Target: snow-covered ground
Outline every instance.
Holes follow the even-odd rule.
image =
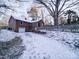
[[[16,36],[16,33],[6,30],[0,30],[0,41],[8,41],[12,39]]]
[[[78,43],[75,41],[79,41],[79,33],[75,33],[67,32],[53,31],[47,31],[47,34],[43,36],[50,38],[51,39],[53,39],[59,41],[63,43],[67,43],[67,44],[71,45],[72,48],[74,44],[78,44],[79,42]]]
[[[62,32],[56,31],[45,31],[48,33],[45,35],[43,35],[35,33],[30,32],[22,33],[16,33],[6,30],[2,30],[0,34],[0,39],[1,39],[6,39],[2,41],[5,41],[9,40],[16,36],[18,36],[22,38],[23,42],[23,44],[24,44],[26,49],[22,55],[21,55],[19,59],[79,59],[79,56],[75,53],[74,52],[73,50],[72,50],[64,44],[60,42],[68,42],[66,41],[70,42],[74,40],[75,38],[78,39],[79,37],[78,38],[79,34],[77,33],[73,34],[75,33]],[[1,41],[3,40],[0,40]]]

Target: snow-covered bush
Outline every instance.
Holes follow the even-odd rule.
[[[19,37],[15,37],[15,38],[9,41],[4,42],[0,41],[0,59],[18,59],[20,57],[18,56],[22,56],[21,55],[25,49],[23,45],[22,44],[22,39]]]

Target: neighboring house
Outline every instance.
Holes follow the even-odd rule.
[[[34,31],[38,28],[36,27],[40,27],[44,25],[42,20],[32,21],[23,20],[15,19],[12,15],[9,20],[9,29],[10,29],[16,32],[21,32]]]

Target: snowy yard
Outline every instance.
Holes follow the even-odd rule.
[[[25,51],[24,49],[23,54],[18,58],[21,59],[79,59],[78,53],[75,53],[79,51],[79,50],[75,48],[79,48],[78,46],[79,42],[78,41],[79,37],[79,33],[72,33],[66,32],[52,31],[45,31],[48,33],[43,35],[39,34],[30,32],[21,33],[17,33],[6,30],[2,30],[0,33],[0,41],[4,41],[2,42],[8,41],[16,37],[16,36],[21,38],[23,41],[22,43],[25,47]],[[75,51],[76,50],[78,51]]]

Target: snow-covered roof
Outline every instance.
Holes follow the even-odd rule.
[[[16,19],[19,20],[31,23],[39,22],[41,20],[36,20],[32,21],[34,20],[30,20],[20,19]]]
[[[35,23],[40,21],[42,19],[36,20],[32,20],[32,18],[30,16],[26,21],[24,17],[19,18],[21,17],[13,17],[17,20],[18,20],[31,23]]]

